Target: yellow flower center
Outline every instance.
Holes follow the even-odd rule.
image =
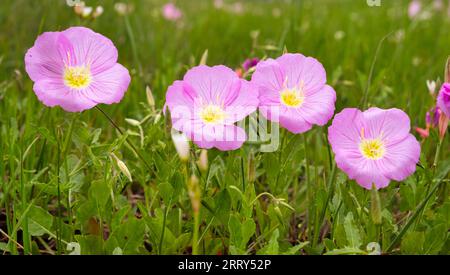
[[[359,149],[363,156],[367,158],[367,159],[376,160],[380,159],[384,156],[385,152],[385,146],[381,138],[381,137],[374,139],[366,139],[365,136],[365,132],[363,127],[361,130],[361,141],[359,145]]]
[[[216,124],[221,122],[225,119],[226,115],[222,108],[216,105],[209,105],[205,107],[200,111],[200,116],[204,123],[211,124]]]
[[[90,71],[89,67],[83,66],[74,66],[70,67],[66,67],[65,71],[64,72],[64,83],[67,87],[75,89],[82,89],[88,87],[92,80],[91,72]]]
[[[299,88],[286,88],[280,93],[280,97],[281,101],[285,106],[290,107],[299,107],[303,104],[304,100],[303,85],[303,83],[301,83]]]

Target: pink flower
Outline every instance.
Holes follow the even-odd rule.
[[[245,70],[243,71],[247,71],[256,66],[260,61],[260,59],[258,58],[248,58],[250,59],[246,59],[242,65],[242,68]]]
[[[163,6],[163,17],[168,20],[172,21],[176,21],[180,19],[182,17],[182,13],[181,10],[176,7],[175,4],[171,3],[168,3]]]
[[[420,13],[422,9],[422,5],[420,1],[418,0],[414,0],[410,2],[408,9],[408,15],[411,19],[412,18],[416,17]]]
[[[334,89],[326,84],[326,73],[324,68],[316,59],[298,54],[285,54],[275,60],[269,59],[258,64],[252,78],[252,82],[259,87],[259,95],[260,104],[259,109],[262,115],[272,121],[279,122],[281,126],[296,134],[305,132],[311,129],[313,125],[318,125],[323,126],[330,120],[333,115],[335,108],[336,95]]]
[[[387,187],[391,180],[400,181],[405,179],[413,173],[419,160],[421,148],[418,142],[414,136],[410,134],[410,119],[404,112],[398,109],[393,109],[385,110],[377,108],[371,108],[363,113],[359,109],[347,108],[335,116],[332,124],[329,128],[328,138],[335,155],[335,159],[338,167],[344,171],[350,178],[356,180],[358,184],[367,189],[371,189],[373,183],[378,189]]]
[[[113,43],[107,38],[84,27],[73,27],[61,32],[46,32],[38,37],[34,45],[25,55],[25,65],[28,75],[34,82],[33,90],[41,102],[49,107],[60,106],[65,110],[71,112],[80,112],[93,107],[100,103],[109,104],[121,102],[130,82],[130,76],[128,70],[117,62],[118,53]]]
[[[426,124],[427,128],[433,127],[431,128],[437,127],[439,122],[439,118],[441,114],[440,108],[438,107],[432,108],[432,109],[426,113]]]
[[[192,68],[187,72],[182,81],[175,81],[168,89],[166,96],[166,104],[170,110],[173,128],[184,133],[196,144],[200,147],[207,149],[215,147],[223,151],[239,149],[246,139],[246,134],[243,129],[234,125],[238,121],[242,120],[257,109],[258,103],[258,91],[251,83],[238,77],[232,70],[222,65],[211,67],[203,65]]]
[[[450,83],[445,83],[442,87],[437,98],[437,107],[439,107],[442,112],[448,117],[450,118]]]

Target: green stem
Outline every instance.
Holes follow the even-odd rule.
[[[161,235],[158,250],[159,248],[159,255],[163,254],[162,253],[162,249],[164,237],[165,233],[166,223],[168,213],[171,203],[172,198],[171,198],[168,205],[164,207],[166,207],[163,219],[162,231]]]
[[[147,168],[151,171],[152,169],[150,165],[148,163],[140,153],[137,149],[135,145],[133,144],[131,140],[130,141],[127,135],[126,140],[126,141],[130,146],[136,154],[142,161]],[[116,130],[123,136],[125,135],[124,133],[119,127],[106,112],[105,112],[97,105],[95,108],[101,112],[107,119]]]
[[[21,138],[20,145],[20,189],[22,208],[21,206],[22,212],[23,214],[24,212],[25,207],[27,204],[27,198],[24,181],[23,176],[23,161],[24,163],[23,154],[23,141]],[[28,218],[24,216],[23,233],[23,240],[24,254],[29,254],[31,249],[30,243],[31,241],[30,236],[28,230]]]
[[[373,76],[375,67],[378,57],[379,53],[384,42],[393,32],[390,32],[382,38],[379,42],[373,59],[371,65],[368,78],[367,85],[364,93],[362,107],[365,108],[367,107],[367,104],[369,92]]]
[[[61,256],[62,248],[61,242],[62,222],[62,208],[61,199],[60,178],[60,159],[61,155],[60,148],[60,141],[58,136],[57,138],[57,169],[56,173],[57,177],[57,193],[58,207],[57,214],[58,212],[57,233],[57,254]]]
[[[313,231],[314,220],[313,219],[313,206],[314,204],[312,196],[313,194],[313,189],[311,185],[311,183],[309,171],[308,150],[307,149],[307,138],[305,133],[303,136],[304,146],[304,148],[306,175],[307,192],[308,208],[308,215],[307,213],[308,221],[308,239],[310,240],[314,240]]]
[[[326,211],[334,193],[334,189],[335,185],[333,182],[335,176],[336,170],[336,165],[335,163],[332,167],[331,174],[328,180],[328,185],[327,183],[328,188],[328,192],[326,201],[324,206],[323,207],[319,217],[320,225],[319,223],[316,229],[315,227],[315,230],[313,242],[313,246],[314,248],[317,244],[319,239],[318,236],[320,232],[321,231],[319,231],[325,219],[325,217]]]
[[[195,211],[194,214],[194,221],[193,236],[192,253],[194,255],[198,255],[198,244],[199,226],[199,211]]]

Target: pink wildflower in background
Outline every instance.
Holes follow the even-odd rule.
[[[259,97],[260,103],[259,110],[263,116],[272,121],[279,122],[281,126],[296,134],[305,132],[311,129],[313,125],[324,125],[332,118],[335,108],[336,94],[333,88],[326,84],[326,72],[322,65],[316,59],[298,54],[286,54],[276,59],[269,59],[258,64],[252,78],[252,82],[259,87]]]
[[[50,107],[60,106],[65,110],[71,112],[80,112],[93,107],[101,103],[107,104],[118,103],[123,97],[130,82],[130,76],[128,70],[117,62],[118,53],[113,43],[107,38],[85,27],[73,27],[61,32],[46,32],[38,37],[34,45],[25,55],[25,65],[28,75],[34,82],[33,90],[41,102]]]
[[[192,68],[187,72],[182,81],[175,81],[168,89],[166,96],[166,104],[170,110],[173,128],[184,133],[195,143],[202,148],[209,149],[213,147],[217,148],[222,151],[238,149],[246,139],[246,134],[243,129],[233,125],[255,111],[258,105],[258,91],[251,83],[238,77],[232,70],[222,65],[211,67],[202,65]]]
[[[245,60],[243,64],[242,63],[242,67],[246,72],[248,71],[252,68],[256,66],[260,61],[260,59],[258,58],[250,58],[246,60]]]
[[[356,180],[358,184],[367,189],[371,189],[374,183],[377,189],[387,187],[391,180],[402,181],[415,172],[416,166],[419,160],[421,150],[420,145],[414,136],[410,134],[410,120],[406,113],[398,109],[385,110],[377,108],[371,108],[363,113],[359,109],[347,108],[335,116],[332,124],[329,128],[328,138],[335,156],[337,166],[342,170],[352,179]]]
[[[163,6],[162,13],[164,18],[170,21],[175,21],[179,20],[182,16],[182,14],[181,10],[177,7],[176,7],[174,3],[168,3]]]
[[[440,109],[446,116],[450,118],[450,83],[445,83],[442,87],[437,98],[437,105]]]
[[[418,0],[414,0],[410,2],[408,9],[408,15],[411,19],[414,18],[419,15],[422,9],[422,5],[420,1]]]

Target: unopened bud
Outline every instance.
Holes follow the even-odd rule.
[[[192,175],[188,183],[188,194],[191,201],[192,207],[194,213],[199,213],[201,204],[201,193],[198,178],[194,175]]]
[[[202,55],[199,65],[206,65],[208,56],[208,49],[206,49]]]
[[[434,81],[427,80],[427,85],[430,95],[434,95],[436,91],[436,87],[437,87],[436,81],[432,80]]]
[[[208,169],[208,151],[206,149],[202,149],[200,154],[199,159],[197,162],[197,164],[199,168],[202,172],[206,172]]]
[[[439,118],[439,126],[438,124],[439,131],[439,135],[441,140],[443,140],[447,131],[447,130],[449,123],[449,118],[443,113],[442,112]]]
[[[121,161],[113,152],[111,155],[115,160],[117,165],[122,173],[127,177],[130,182],[132,182],[132,178],[131,174],[129,170],[123,161]]]
[[[101,6],[97,6],[92,15],[93,18],[96,18],[102,15],[104,11],[104,8]]]
[[[153,94],[149,86],[146,86],[146,91],[147,101],[149,105],[152,109],[155,107],[155,102]]]
[[[190,147],[189,142],[185,134],[181,133],[177,133],[176,131],[172,131],[172,139],[174,143],[175,147],[176,150],[180,158],[183,162],[187,162],[189,159],[190,151]]]
[[[131,125],[134,126],[139,126],[140,124],[140,122],[139,121],[134,119],[126,118],[125,121]]]

